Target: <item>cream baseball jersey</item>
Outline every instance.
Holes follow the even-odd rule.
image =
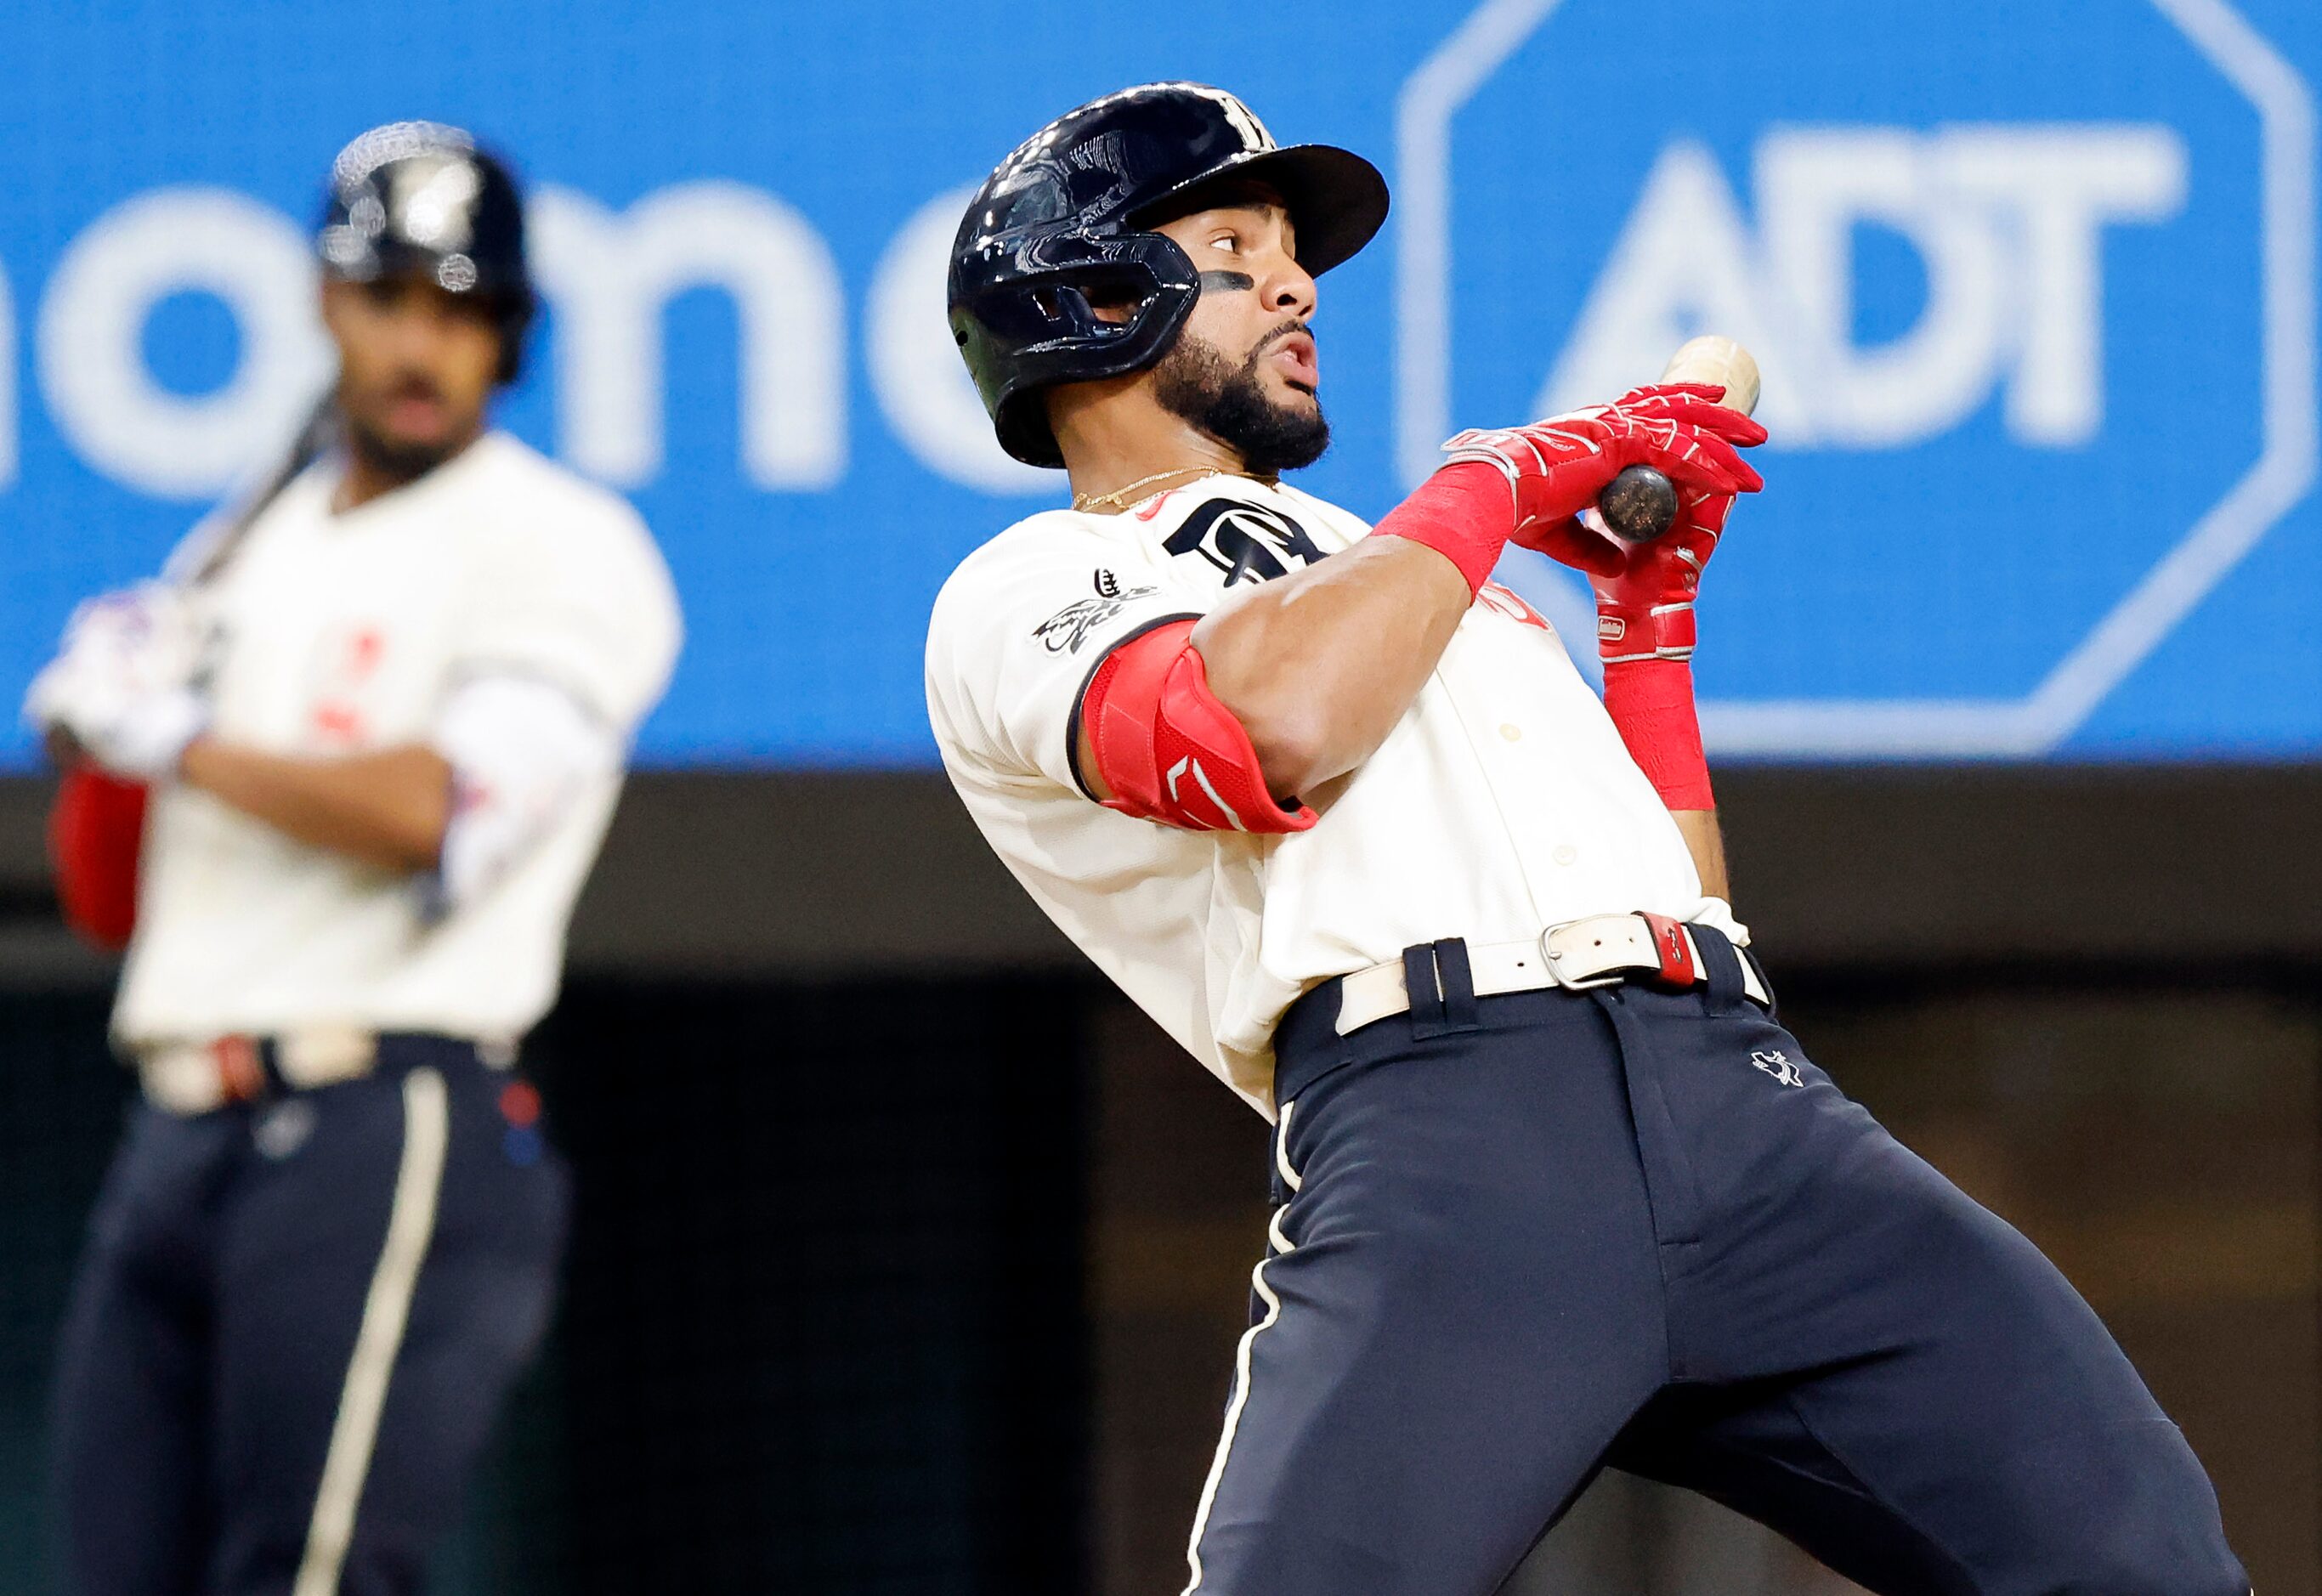
[[[934,604],[926,661],[930,717],[946,771],[983,835],[1047,913],[1140,1007],[1262,1113],[1273,1113],[1271,1031],[1284,1008],[1309,988],[1442,937],[1511,942],[1591,914],[1646,910],[1713,923],[1741,937],[1723,901],[1706,898],[1678,829],[1548,622],[1509,589],[1486,586],[1410,709],[1365,764],[1303,798],[1321,816],[1312,829],[1287,834],[1182,831],[1106,809],[1089,798],[1074,758],[1081,693],[1105,653],[1146,630],[1227,604],[1242,586],[1280,578],[1368,534],[1359,518],[1294,488],[1220,476],[1169,492],[1116,516],[1054,510],[1023,520],[966,558]]]
[[[115,1035],[133,1045],[332,1023],[484,1039],[520,1036],[553,1001],[571,910],[612,815],[628,737],[666,688],[681,628],[670,576],[643,522],[625,501],[566,472],[508,435],[493,433],[414,483],[342,514],[330,507],[339,465],[327,457],[290,483],[254,522],[218,575],[197,590],[214,735],[275,753],[327,757],[425,743],[444,751],[462,780],[462,806],[491,805],[494,782],[522,783],[525,759],[554,760],[561,745],[598,741],[605,756],[565,758],[562,780],[531,799],[536,823],[489,874],[446,902],[441,882],[390,873],[298,842],[203,793],[178,785],[155,791],[139,880],[139,919],[114,1015]],[[456,749],[480,744],[513,747],[518,761],[471,770]],[[448,869],[466,855],[457,817],[444,853]]]

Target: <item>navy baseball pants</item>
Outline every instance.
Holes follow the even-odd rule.
[[[55,1401],[62,1588],[76,1596],[404,1596],[419,1590],[430,1552],[459,1515],[464,1485],[504,1394],[535,1347],[550,1309],[566,1219],[567,1176],[532,1121],[530,1089],[480,1063],[471,1044],[437,1036],[383,1037],[379,1068],[364,1079],[180,1117],[140,1103],[97,1205],[67,1323]]]
[[[1712,982],[1683,994],[1638,985],[1475,999],[1454,956],[1414,1011],[1337,1036],[1335,987],[1302,999],[1277,1032],[1276,1208],[1218,1453],[1193,1529],[1192,1590],[1224,1596],[1489,1596],[1604,1464],[1700,1491],[1776,1528],[1836,1571],[1887,1596],[2244,1596],[2207,1475],[2095,1315],[2033,1245],[1908,1152],[1838,1090],[1767,1012],[1742,997],[1738,956],[1716,934],[1696,928]]]

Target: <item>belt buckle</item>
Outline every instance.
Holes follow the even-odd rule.
[[[1541,933],[1539,939],[1545,966],[1557,986],[1568,991],[1579,992],[1620,984],[1626,977],[1626,971],[1617,969],[1593,977],[1575,978],[1567,975],[1561,966],[1562,956],[1552,945],[1552,939],[1559,932],[1584,922],[1574,920],[1550,926]]]

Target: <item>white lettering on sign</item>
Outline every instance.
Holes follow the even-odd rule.
[[[230,190],[174,186],[139,195],[105,214],[78,237],[58,263],[42,300],[35,335],[41,384],[50,412],[68,442],[89,465],[128,486],[160,497],[194,500],[223,492],[282,445],[325,383],[333,364],[315,311],[315,270],[306,240],[281,214]],[[142,345],[147,322],[162,300],[186,292],[213,296],[231,311],[238,330],[239,357],[228,379],[209,392],[191,396],[170,390],[153,378]]]
[[[2008,433],[2028,446],[2084,445],[2100,432],[2104,413],[2102,232],[2108,226],[2162,222],[2183,209],[2187,154],[2175,131],[2155,124],[1979,124],[1922,132],[1879,127],[1777,127],[1760,138],[1754,157],[1755,235],[1712,155],[1696,141],[1678,139],[1664,149],[1539,398],[1538,414],[1566,410],[1625,389],[1696,332],[1726,332],[1759,353],[1766,384],[1759,412],[1778,443],[1868,449],[1900,447],[1954,428],[2000,388]],[[1896,338],[1867,347],[1854,342],[1855,229],[1867,223],[1893,231],[1918,254],[1925,274],[1924,303],[1915,324]]]
[[[866,360],[875,394],[893,432],[926,469],[953,482],[993,494],[1055,493],[1063,480],[1058,473],[1022,464],[1007,455],[995,440],[992,424],[948,328],[946,284],[953,240],[975,189],[971,185],[937,196],[914,214],[888,245],[873,274],[865,306]]]
[[[757,188],[706,179],[658,189],[619,215],[589,196],[556,187],[539,191],[534,207],[534,265],[544,291],[553,303],[560,450],[573,465],[619,487],[640,487],[659,474],[664,455],[663,313],[669,299],[686,288],[711,285],[729,294],[738,316],[742,468],[750,481],[768,489],[818,490],[835,486],[845,474],[847,458],[844,296],[838,271],[826,242],[796,209]]]

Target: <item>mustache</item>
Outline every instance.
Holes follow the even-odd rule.
[[[407,370],[380,383],[374,391],[379,401],[390,403],[407,399],[418,399],[439,403],[443,401],[444,396],[439,384],[424,373]]]
[[[1309,323],[1303,318],[1294,316],[1284,320],[1262,337],[1252,349],[1245,363],[1246,369],[1253,370],[1273,344],[1284,338],[1300,333],[1311,333]]]

